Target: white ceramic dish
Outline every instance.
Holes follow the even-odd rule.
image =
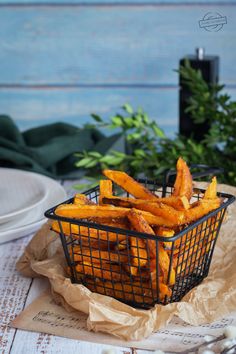
[[[42,203],[46,198],[47,192],[43,183],[37,178],[37,174],[32,173],[14,169],[0,168],[0,201],[1,199],[0,208],[0,224],[4,224],[21,216]]]
[[[51,207],[61,202],[66,199],[66,192],[60,184],[54,180],[45,176],[31,173],[34,175],[35,181],[42,185],[45,189],[46,192],[45,197],[42,202],[28,209],[29,210],[20,217],[16,217],[8,222],[0,225],[0,243],[6,242],[24,236],[28,235],[36,231],[46,220],[44,216],[44,212]],[[30,173],[28,172],[20,171],[26,174]]]

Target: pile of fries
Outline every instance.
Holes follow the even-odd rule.
[[[161,197],[136,181],[124,172],[104,169],[103,174],[108,178],[100,181],[99,192],[99,197],[96,203],[83,194],[76,194],[71,204],[60,204],[55,211],[56,216],[72,219],[68,221],[53,220],[52,229],[66,236],[68,243],[68,254],[70,258],[70,273],[72,269],[76,279],[83,282],[90,290],[118,298],[123,301],[139,304],[168,303],[169,299],[176,300],[172,295],[173,289],[178,279],[187,279],[194,272],[202,272],[202,259],[210,252],[219,227],[220,211],[184,233],[185,228],[220,206],[221,200],[217,195],[217,182],[214,176],[203,196],[193,202],[193,185],[191,173],[183,158],[179,158],[177,162],[177,171],[176,178],[172,192],[169,196]],[[114,186],[124,191],[126,196],[118,196],[113,194]],[[179,237],[174,236],[180,233]]]

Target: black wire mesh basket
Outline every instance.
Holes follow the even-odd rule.
[[[56,206],[46,211],[45,216],[56,221],[65,255],[71,280],[74,283],[81,283],[94,292],[113,297],[134,307],[146,309],[150,308],[157,304],[166,304],[178,301],[191,289],[200,283],[208,274],[214,249],[222,222],[228,205],[235,200],[234,196],[223,193],[217,193],[222,201],[220,207],[209,213],[186,227],[182,227],[174,236],[168,237],[141,233],[116,227],[114,222],[114,226],[106,226],[106,220],[99,224],[96,220],[76,219],[55,215]],[[170,195],[173,187],[161,186],[156,182],[145,180],[138,180],[151,191],[162,197]],[[84,193],[93,202],[98,203],[99,197],[99,186]],[[198,190],[193,196],[193,200],[197,201],[203,197],[204,190]],[[156,256],[155,262],[151,259],[147,245],[150,241],[152,245],[152,251]],[[120,188],[114,189],[114,195],[120,195]],[[159,264],[163,262],[165,263],[166,273]],[[73,203],[73,197],[64,203]],[[168,253],[168,258],[163,257]]]

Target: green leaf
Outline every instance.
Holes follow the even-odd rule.
[[[91,168],[99,164],[99,162],[95,160],[92,160],[86,164],[86,168]]]
[[[127,137],[128,142],[129,141],[136,140],[140,139],[141,135],[140,133],[131,133],[133,134],[128,134]]]
[[[96,122],[103,122],[102,118],[96,114],[92,113],[91,116]]]
[[[122,163],[124,159],[121,157],[114,157],[109,164],[109,165],[113,166],[117,166],[121,164]]]
[[[130,164],[132,167],[139,168],[141,167],[140,160],[133,160]]]
[[[113,124],[113,125],[118,127],[123,126],[123,122],[121,118],[119,116],[115,116],[111,118],[111,120]]]
[[[132,128],[134,124],[134,120],[130,117],[126,117],[125,119],[124,117],[124,121],[125,125],[129,128]]]
[[[146,157],[146,153],[142,150],[140,149],[136,149],[135,148],[134,153],[136,156],[145,158]]]
[[[75,166],[78,167],[86,167],[86,165],[87,165],[93,160],[89,157],[85,157],[87,158],[84,158],[78,162],[75,163]]]
[[[161,138],[164,138],[165,136],[165,135],[162,129],[158,127],[154,122],[152,125],[152,128],[155,133],[155,135]]]
[[[134,113],[133,109],[130,104],[126,103],[127,104],[124,104],[122,108],[128,113],[132,115]]]
[[[100,152],[95,151],[91,151],[87,154],[92,157],[98,158],[98,159],[102,157],[102,154],[98,153]]]
[[[115,156],[125,158],[127,155],[125,153],[118,151],[116,151],[112,150],[111,153]]]
[[[100,162],[108,164],[112,163],[113,159],[114,161],[114,156],[112,155],[107,155],[103,157],[100,159]]]
[[[149,120],[150,121],[148,116],[145,112],[143,115],[143,120],[145,124],[149,124]]]

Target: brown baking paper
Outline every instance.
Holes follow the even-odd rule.
[[[222,224],[208,277],[199,285],[188,293],[180,302],[169,304],[165,306],[157,305],[149,310],[141,310],[135,309],[112,298],[92,292],[82,285],[78,284],[72,284],[65,274],[65,261],[59,237],[54,232],[50,231],[50,221],[34,236],[17,264],[17,268],[24,276],[44,276],[48,278],[51,284],[52,294],[56,294],[55,301],[60,294],[60,302],[65,308],[69,307],[88,314],[87,325],[89,330],[105,332],[126,340],[141,340],[148,337],[152,333],[166,326],[175,315],[191,325],[198,325],[214,321],[236,310],[236,274],[235,270],[236,250],[236,203],[228,208],[227,220]],[[220,184],[219,191],[236,195],[236,188]]]
[[[205,336],[219,337],[227,326],[236,324],[236,312],[213,323],[200,326],[190,326],[185,322],[175,316],[165,329],[157,331],[149,336],[148,338],[141,341],[126,341],[106,333],[87,331],[87,314],[74,310],[70,307],[65,310],[64,306],[60,306],[60,298],[55,297],[54,292],[54,299],[49,291],[46,291],[35,300],[10,323],[12,327],[25,330],[37,332],[41,332],[78,340],[81,341],[91,342],[123,347],[123,352],[126,353],[127,346],[138,349],[157,350],[161,350],[168,353],[171,347],[171,353],[173,353],[173,347],[176,354],[180,352],[187,351],[192,352],[192,348],[203,343]],[[221,342],[217,342],[211,349],[216,353],[221,352],[220,348]],[[80,352],[80,346],[77,351]]]

